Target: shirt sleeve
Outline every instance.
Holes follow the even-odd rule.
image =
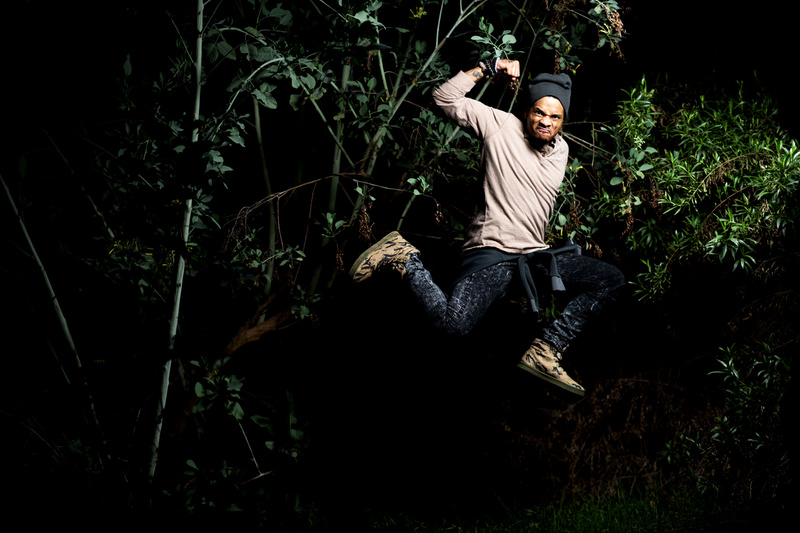
[[[482,139],[493,134],[506,123],[509,113],[502,112],[466,96],[475,86],[475,82],[464,72],[460,72],[452,78],[434,90],[432,95],[436,105],[442,109],[447,116],[461,126],[472,130]]]

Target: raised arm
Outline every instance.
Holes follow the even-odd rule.
[[[491,134],[504,124],[508,114],[497,110],[466,96],[482,78],[497,75],[508,77],[513,81],[518,80],[520,75],[520,62],[502,59],[495,59],[488,66],[484,61],[483,65],[466,71],[460,71],[452,78],[435,89],[432,94],[434,102],[450,118],[456,121],[460,126],[470,128],[482,138]]]

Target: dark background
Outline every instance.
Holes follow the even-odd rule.
[[[356,300],[380,306],[374,291],[393,289],[380,284],[370,290],[356,291],[348,302],[333,302],[339,309],[362,314],[339,316],[341,330],[353,334],[352,319],[373,333],[357,338],[336,339],[346,352],[372,349],[377,359],[368,371],[368,384],[354,376],[364,372],[363,359],[349,357],[343,365],[321,364],[308,380],[320,385],[319,398],[329,393],[337,398],[315,415],[321,420],[330,420],[328,448],[316,460],[330,468],[328,491],[359,488],[367,498],[371,486],[386,485],[390,479],[407,478],[426,469],[431,480],[448,479],[448,490],[461,481],[468,487],[490,472],[458,472],[456,457],[469,455],[486,443],[478,440],[454,453],[452,447],[468,438],[489,439],[480,425],[469,428],[469,413],[477,413],[477,418],[495,416],[481,412],[484,396],[505,385],[494,383],[476,395],[469,389],[476,375],[460,373],[463,382],[443,389],[453,395],[443,402],[441,380],[449,378],[447,361],[460,353],[477,352],[483,347],[442,344],[431,347],[445,356],[436,364],[426,363],[414,348],[429,332],[420,324],[393,347],[381,352],[379,336],[393,334],[387,323],[401,319],[409,310],[399,305],[378,316],[365,310],[370,305],[350,305]],[[134,68],[160,70],[167,65],[161,50],[172,49],[174,29],[162,12],[169,5],[174,12],[192,10],[192,2],[64,2],[31,0],[5,2],[2,7],[3,101],[3,144],[0,170],[7,181],[14,174],[18,156],[49,147],[44,131],[60,138],[113,117],[117,83],[127,53],[135,57]],[[659,2],[635,0],[624,3],[630,9],[622,15],[628,37],[623,43],[624,60],[603,52],[585,58],[576,80],[573,109],[583,109],[588,119],[609,120],[620,95],[644,76],[698,84],[711,80],[724,84],[757,77],[777,103],[783,125],[797,136],[800,117],[793,74],[798,48],[794,37],[797,8],[762,5],[715,1],[685,1]],[[712,297],[724,301],[724,294],[707,293],[693,311],[681,315],[688,331]],[[337,434],[357,435],[364,420],[384,420],[383,424],[363,428],[371,434],[354,443],[334,442]],[[636,347],[627,346],[621,359],[631,365],[623,371],[637,371]],[[610,376],[623,370],[603,368],[588,359],[581,362],[600,376]],[[309,348],[323,352],[331,347],[330,339],[309,339]],[[291,339],[277,340],[277,353],[290,352]],[[349,378],[342,383],[326,382],[326,371]],[[412,403],[397,401],[411,390],[416,392]],[[19,331],[5,331],[8,340],[19,340]],[[441,487],[431,482],[426,490],[439,495]],[[352,409],[347,420],[341,421],[342,407]],[[559,402],[538,397],[545,408]],[[706,368],[683,369],[703,376]],[[647,343],[644,329],[636,340]],[[653,359],[667,360],[670,355],[661,353]],[[395,487],[392,493],[399,496],[404,492]],[[332,320],[330,331],[336,331],[336,320]],[[393,371],[392,380],[380,379]],[[276,370],[267,364],[265,373]]]
[[[6,118],[11,118],[3,132],[14,147],[44,127],[66,127],[78,121],[88,123],[98,119],[111,104],[115,82],[119,77],[126,54],[134,54],[139,68],[164,67],[164,59],[158,52],[174,42],[174,29],[163,14],[166,7],[177,13],[190,7],[184,2],[147,0],[138,2],[61,2],[50,0],[12,1],[3,3],[2,12],[6,27],[2,40]],[[763,10],[758,4],[715,0],[656,2],[644,0],[629,0],[622,18],[628,34],[623,46],[624,62],[603,53],[584,58],[574,96],[579,105],[587,90],[604,97],[593,99],[600,115],[609,111],[601,102],[613,103],[620,90],[628,88],[643,77],[668,76],[674,81],[741,80],[750,78],[754,72],[778,103],[786,127],[794,131],[800,114],[793,74],[798,46],[795,26],[800,8],[795,3],[765,4]]]

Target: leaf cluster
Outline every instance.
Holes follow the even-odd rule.
[[[655,299],[669,287],[671,273],[676,266],[712,261],[732,272],[738,270],[765,278],[779,270],[780,257],[791,258],[791,243],[796,238],[797,190],[800,179],[800,146],[778,126],[775,107],[765,95],[748,93],[743,83],[733,90],[713,90],[704,94],[692,93],[683,88],[649,88],[644,80],[619,103],[616,124],[601,126],[603,138],[593,171],[597,175],[591,202],[584,215],[596,228],[587,232],[573,225],[573,233],[595,238],[597,228],[605,226],[608,239],[627,260],[640,261],[643,267],[634,281],[640,297]]]

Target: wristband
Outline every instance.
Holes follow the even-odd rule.
[[[496,75],[497,73],[496,65],[499,58],[494,58],[487,61],[480,61],[479,65],[482,71],[483,75],[490,78]]]

